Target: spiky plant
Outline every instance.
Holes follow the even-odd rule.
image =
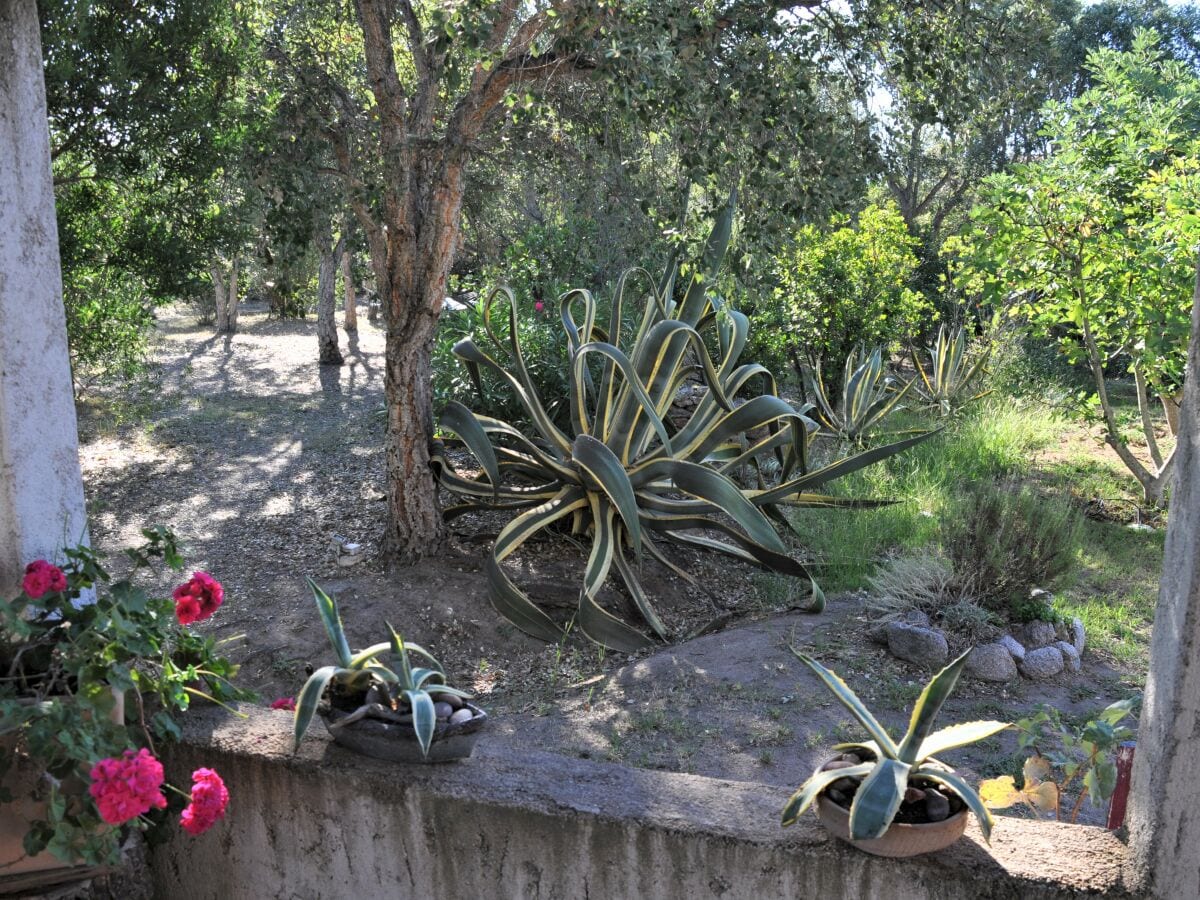
[[[564,630],[511,581],[502,564],[532,536],[560,523],[592,538],[574,623],[585,636],[607,647],[629,652],[646,646],[654,639],[602,607],[596,597],[614,566],[651,634],[665,640],[670,634],[639,582],[637,569],[647,555],[695,585],[693,577],[670,560],[660,543],[670,540],[715,551],[809,581],[812,611],[823,609],[824,597],[804,566],[790,555],[772,521],[785,522],[783,507],[864,507],[886,502],[833,497],[813,492],[827,482],[906,448],[921,438],[913,438],[808,471],[808,436],[817,426],[805,413],[779,398],[774,377],[763,366],[737,364],[748,335],[749,320],[708,292],[728,242],[733,214],[732,199],[708,238],[702,263],[680,301],[674,299],[675,266],[658,283],[642,268],[624,273],[615,292],[607,333],[596,325],[597,305],[588,290],[572,290],[560,297],[559,312],[569,342],[570,428],[559,429],[547,414],[521,355],[515,298],[505,288],[493,292],[483,306],[483,334],[499,356],[509,356],[509,369],[469,338],[454,347],[477,381],[485,368],[510,386],[532,423],[533,435],[452,402],[447,405],[439,427],[458,436],[479,463],[480,473],[471,479],[456,473],[444,452],[434,454],[440,484],[463,501],[445,511],[447,520],[474,510],[500,510],[516,514],[499,534],[486,561],[490,598],[499,612],[523,631],[550,642],[560,639]],[[667,416],[682,384],[697,376],[708,390],[681,427],[672,426]],[[623,315],[638,283],[645,287],[639,328],[627,335]],[[758,462],[772,454],[779,466],[780,482],[768,486]],[[752,487],[742,487],[733,477],[746,466],[755,473]],[[497,333],[495,309],[507,306],[507,335]],[[704,336],[714,332],[715,359]]]
[[[913,385],[912,381],[899,385],[898,380],[886,373],[881,348],[877,347],[860,358],[860,351],[851,351],[844,363],[844,374],[841,393],[836,398],[829,395],[819,365],[804,370],[806,385],[815,398],[814,415],[822,427],[846,441],[861,446],[886,417],[900,408],[898,404]]]
[[[930,361],[930,369],[926,370],[917,353],[913,350],[912,357],[919,376],[916,380],[916,391],[921,400],[943,417],[949,417],[968,404],[990,394],[991,390],[975,391],[979,377],[984,374],[989,351],[985,349],[973,353],[969,352],[965,329],[961,325],[949,332],[943,323],[933,346],[925,349]]]
[[[447,685],[444,670],[438,661],[420,645],[405,641],[389,624],[390,639],[355,653],[351,652],[335,600],[309,579],[319,613],[335,654],[337,664],[319,668],[310,675],[297,698],[294,719],[294,751],[298,748],[322,698],[329,692],[362,699],[358,708],[337,723],[339,728],[365,717],[404,723],[411,722],[423,755],[427,755],[436,727],[436,716],[432,694],[452,694],[468,700],[472,695]],[[391,653],[399,661],[399,672],[380,664],[379,657]],[[410,653],[424,657],[430,666],[416,667],[411,664]]]
[[[967,722],[932,731],[935,719],[957,682],[970,651],[958,657],[931,679],[914,705],[909,727],[899,744],[892,739],[868,709],[841,678],[795,648],[790,648],[795,656],[810,667],[871,736],[870,742],[837,744],[835,750],[856,752],[873,760],[852,766],[817,772],[794,793],[783,809],[782,825],[792,825],[827,788],[844,777],[860,782],[850,807],[849,832],[853,841],[880,838],[889,829],[909,786],[936,785],[954,794],[976,815],[985,840],[990,842],[992,817],[975,790],[959,775],[934,757],[946,751],[980,741],[1008,727],[1009,723],[994,721]]]

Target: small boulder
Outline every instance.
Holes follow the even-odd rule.
[[[889,651],[898,658],[929,669],[936,669],[944,665],[949,656],[949,647],[945,635],[934,629],[898,622],[889,623],[887,634]]]
[[[1082,657],[1085,645],[1085,629],[1081,620],[1077,617],[1072,620],[1071,630],[1072,634],[1071,642],[1077,654]]]
[[[1053,677],[1063,671],[1065,664],[1062,651],[1057,646],[1047,646],[1028,651],[1024,659],[1019,666],[1019,670],[1025,677],[1036,680],[1041,680]]]
[[[1080,657],[1071,643],[1061,641],[1054,645],[1063,655],[1065,669],[1070,672],[1075,673],[1080,672],[1082,667]]]
[[[1034,649],[1048,647],[1058,640],[1054,624],[1040,620],[1035,620],[1028,623],[1024,628],[1025,643],[1028,648]]]
[[[945,821],[950,815],[950,807],[949,798],[934,790],[926,791],[924,800],[927,818],[931,822]]]
[[[1026,654],[1026,650],[1023,644],[1011,635],[1005,634],[996,642],[1005,647],[1015,661],[1019,661],[1023,660]]]
[[[924,628],[928,628],[932,625],[929,616],[921,610],[913,609],[904,613],[900,620],[906,624]]]
[[[453,712],[449,719],[450,724],[459,724],[470,721],[474,717],[474,713],[470,709],[462,708]]]
[[[965,665],[966,671],[979,680],[992,682],[1007,682],[1018,677],[1017,665],[1012,655],[1006,646],[998,642],[976,646],[971,651]]]

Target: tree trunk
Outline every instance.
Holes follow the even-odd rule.
[[[235,258],[231,267],[227,293],[227,302],[225,318],[227,333],[236,333],[238,321],[238,290],[239,260]]]
[[[1180,408],[1183,394],[1181,390],[1174,395],[1161,394],[1160,399],[1164,412],[1168,427],[1169,432],[1172,437],[1176,437],[1178,433]]]
[[[316,239],[319,256],[318,283],[317,328],[319,365],[342,365],[345,361],[339,349],[336,317],[336,298],[335,294],[337,265],[342,251],[342,239],[332,246],[328,223],[324,223],[323,227],[318,228]]]
[[[342,275],[344,291],[344,327],[347,332],[357,332],[357,315],[356,300],[352,268],[352,252],[348,249],[342,254]]]
[[[215,316],[215,327],[218,334],[226,332],[228,327],[225,314],[225,302],[226,290],[222,274],[218,265],[214,265],[209,269],[214,292]]]

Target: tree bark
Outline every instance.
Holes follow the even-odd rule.
[[[344,327],[347,332],[357,332],[357,314],[356,299],[352,268],[352,252],[348,249],[343,252],[342,259],[342,276],[344,291]]]
[[[236,333],[238,322],[238,291],[239,261],[236,257],[232,264],[228,285],[226,313],[225,317],[227,333]]]
[[[318,228],[315,238],[319,255],[317,321],[318,353],[320,365],[343,365],[344,359],[339,349],[336,317],[336,276],[338,261],[341,256],[343,243],[341,239],[332,246],[327,222]]]
[[[222,274],[218,265],[214,265],[209,269],[214,292],[215,316],[215,329],[218,334],[226,332],[228,327],[225,312],[226,308],[225,303],[226,290]]]

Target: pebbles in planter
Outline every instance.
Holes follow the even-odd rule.
[[[1020,673],[1028,678],[1035,680],[1043,680],[1054,676],[1062,672],[1065,666],[1065,662],[1062,651],[1056,646],[1047,646],[1028,651],[1019,666]]]
[[[1018,677],[1017,665],[1010,651],[1004,644],[997,642],[976,646],[971,652],[965,664],[966,671],[979,680],[992,682],[1008,682]]]
[[[935,629],[893,620],[887,627],[888,648],[892,655],[911,663],[931,669],[936,669],[945,664],[949,657],[949,647],[945,635]]]

